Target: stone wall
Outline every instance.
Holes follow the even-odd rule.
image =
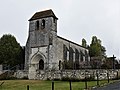
[[[31,79],[28,75],[28,72],[22,71],[17,71],[15,75],[17,78],[29,77],[29,79],[41,80],[45,80],[50,79],[50,80],[55,79],[60,79],[64,77],[65,78],[69,78],[67,77],[72,78],[81,79],[85,79],[85,76],[88,78],[92,77],[93,78],[96,80],[97,78],[97,72],[98,74],[99,80],[101,80],[108,79],[108,75],[109,77],[109,79],[113,79],[117,78],[117,76],[120,77],[120,70],[90,70],[86,69],[88,70],[45,70],[47,71],[43,70],[45,71],[41,70],[34,73],[33,71],[33,74],[35,74],[33,78],[32,76]]]
[[[14,77],[16,77],[20,79],[28,78],[28,71],[23,70],[19,70],[14,73]]]
[[[78,44],[75,43],[59,36],[57,38],[57,60],[60,61],[64,62],[64,61],[68,62],[71,61],[72,63],[76,61],[77,63],[78,65],[79,63],[79,69],[81,66],[81,68],[85,67],[85,63],[87,67],[88,65],[89,67],[89,63],[88,63],[90,60],[89,53],[88,49],[84,48]]]

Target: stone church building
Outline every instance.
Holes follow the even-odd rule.
[[[76,43],[64,38],[57,35],[57,22],[58,18],[57,18],[54,13],[51,9],[49,10],[42,11],[40,12],[36,12],[29,20],[29,30],[28,39],[25,48],[25,69],[28,70],[28,75],[29,79],[36,79],[36,75],[38,74],[38,71],[40,75],[41,74],[40,72],[56,70],[60,71],[61,70],[77,70],[83,68],[85,68],[86,65],[88,65],[89,57],[88,49],[84,48],[80,45]]]

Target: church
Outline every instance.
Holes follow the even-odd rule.
[[[63,70],[78,70],[82,68],[84,68],[89,64],[88,62],[90,61],[88,49],[85,48],[78,44],[74,42],[57,35],[57,22],[58,18],[57,18],[54,13],[51,9],[49,10],[48,10],[37,12],[29,19],[29,32],[28,37],[25,48],[25,70],[28,70],[28,78],[31,79],[40,79],[40,76],[44,73],[51,71],[58,71],[56,72]],[[37,77],[38,75],[39,77],[39,78]]]

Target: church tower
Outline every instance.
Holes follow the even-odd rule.
[[[50,63],[59,63],[55,60],[57,60],[56,55],[57,49],[56,45],[57,47],[57,22],[58,18],[55,15],[51,9],[49,10],[38,12],[36,12],[29,20],[29,34],[25,49],[25,69],[29,71],[29,78],[34,79],[35,77],[36,71],[39,70],[43,70],[50,69],[56,66],[52,66],[55,65]]]

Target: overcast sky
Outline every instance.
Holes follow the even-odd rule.
[[[54,11],[55,15],[59,18],[58,21],[58,35],[70,40],[79,44],[81,44],[82,37],[83,38],[85,38],[88,44],[90,44],[92,35],[93,36],[97,36],[102,41],[102,45],[106,47],[107,52],[106,52],[108,56],[112,56],[113,54],[119,58],[120,58],[120,0],[1,0],[0,5],[0,37],[4,34],[10,33],[10,34],[14,35],[19,43],[23,46],[25,46],[28,35],[29,23],[28,21],[34,13],[42,10],[51,9]]]

